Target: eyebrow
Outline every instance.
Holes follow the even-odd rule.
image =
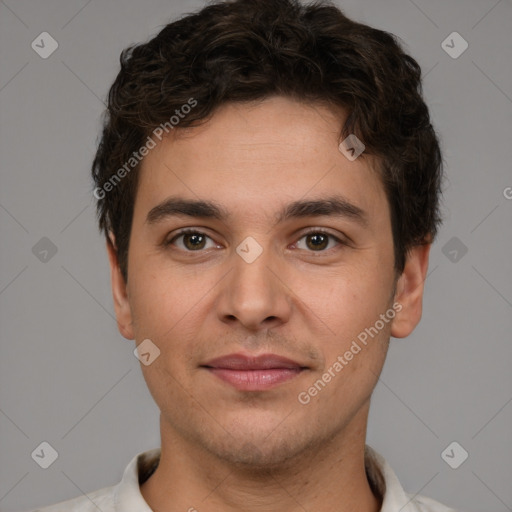
[[[276,215],[276,223],[281,223],[287,220],[298,218],[326,216],[344,218],[354,221],[364,227],[368,225],[368,217],[365,211],[350,202],[342,196],[336,195],[325,198],[295,201],[285,206],[283,210]],[[198,200],[190,200],[171,196],[150,210],[146,219],[146,223],[152,225],[172,216],[185,216],[195,218],[209,218],[224,221],[230,217],[229,212],[220,205],[212,201]]]

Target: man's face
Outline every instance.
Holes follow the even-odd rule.
[[[150,152],[143,161],[134,210],[128,260],[128,283],[125,290],[118,280],[113,280],[119,326],[123,335],[139,343],[149,338],[161,353],[149,366],[142,366],[145,379],[161,412],[162,430],[228,461],[260,465],[278,464],[307,452],[351,429],[364,428],[370,396],[383,365],[393,322],[388,314],[382,328],[356,350],[353,343],[364,330],[374,326],[396,301],[393,245],[389,208],[377,171],[370,169],[368,157],[360,157],[351,163],[338,149],[341,116],[322,106],[307,106],[278,96],[253,105],[224,105],[206,125],[175,133]],[[161,206],[171,198],[175,201],[215,203],[222,218],[216,218],[200,207],[178,215],[173,205]],[[284,362],[275,357],[250,359],[271,354],[292,361]],[[316,393],[307,391],[321,378]],[[331,200],[342,201],[333,212]],[[307,203],[301,207],[289,208],[296,202]],[[352,348],[353,358],[343,357]],[[240,358],[220,359],[234,354]],[[179,235],[185,227],[190,233]]]

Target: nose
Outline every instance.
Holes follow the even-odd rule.
[[[251,331],[257,331],[277,327],[289,321],[292,307],[291,292],[280,276],[284,273],[279,271],[280,262],[271,254],[271,250],[266,248],[256,260],[249,263],[236,253],[233,254],[232,270],[221,283],[220,295],[217,304],[218,317],[221,321],[235,328],[237,323]]]

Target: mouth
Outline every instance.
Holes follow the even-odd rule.
[[[307,368],[292,360],[284,357],[273,354],[265,354],[257,356],[247,356],[243,354],[233,354],[214,359],[201,366],[218,378],[226,382],[239,390],[248,391],[260,391],[269,389],[295,378]]]

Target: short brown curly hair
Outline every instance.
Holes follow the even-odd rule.
[[[126,48],[120,56],[121,69],[110,90],[102,135],[92,167],[100,230],[114,235],[120,269],[126,282],[128,249],[137,184],[139,163],[127,171],[126,164],[160,124],[165,123],[186,104],[194,101],[194,108],[179,119],[177,129],[194,125],[209,118],[220,105],[230,102],[249,102],[277,94],[304,102],[317,102],[340,106],[349,114],[339,135],[343,138],[353,133],[365,143],[365,154],[378,156],[380,174],[390,207],[396,271],[402,273],[408,250],[416,245],[433,241],[440,223],[439,198],[441,190],[442,160],[439,142],[431,123],[428,109],[422,97],[421,69],[416,61],[405,53],[395,35],[350,20],[335,6],[325,1],[304,5],[296,0],[236,0],[217,2],[167,25],[149,42]],[[111,187],[112,181],[124,167],[127,172]]]

